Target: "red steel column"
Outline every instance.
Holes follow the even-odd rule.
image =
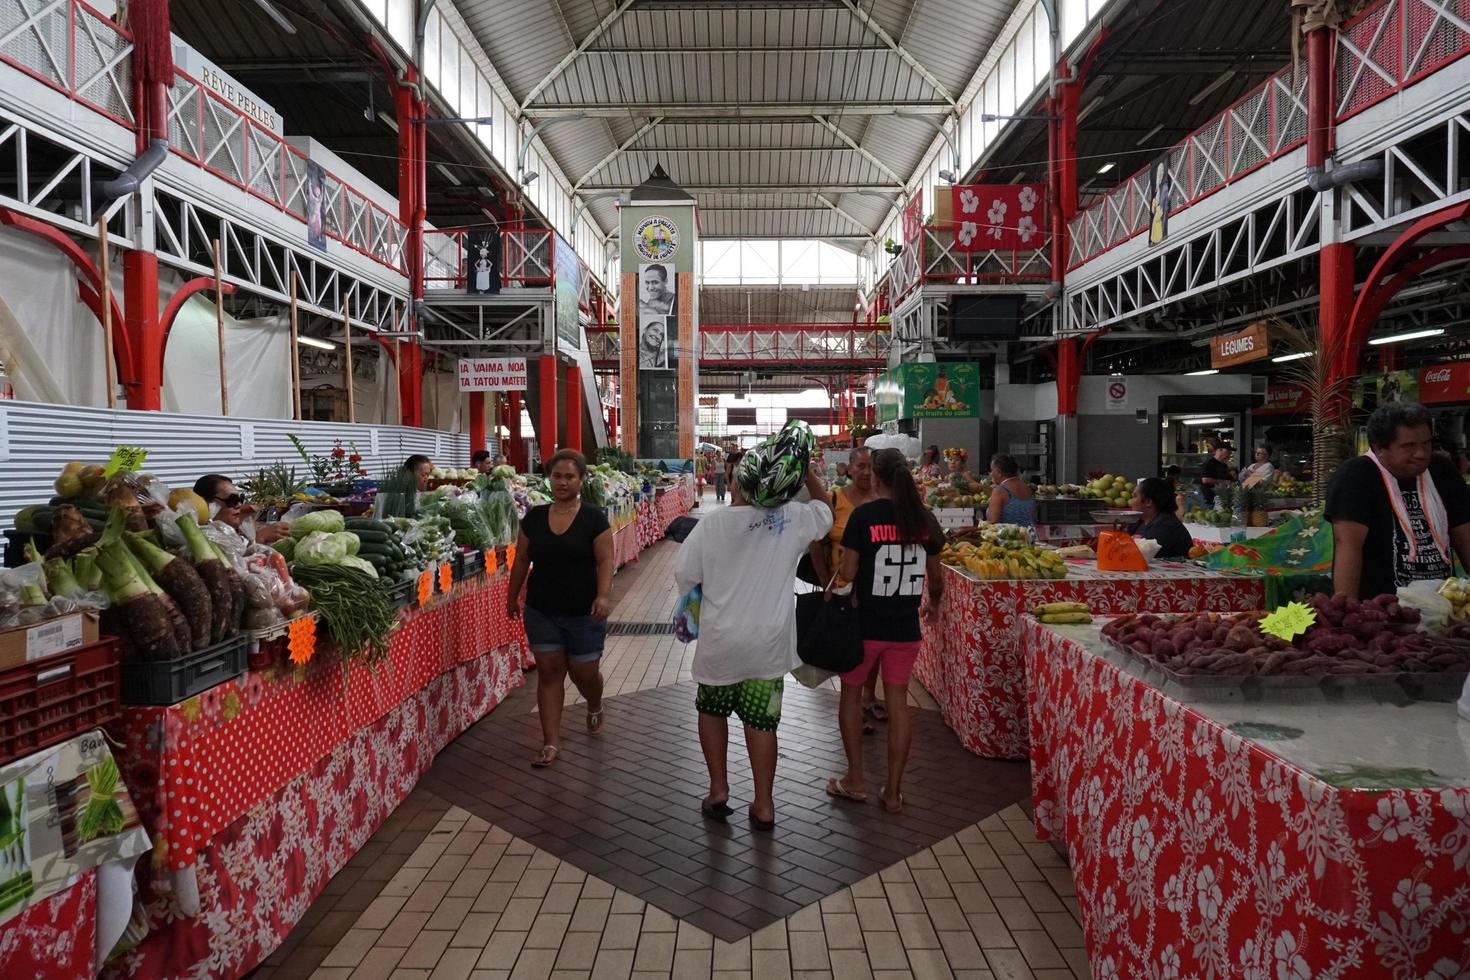
[[[399,218],[407,227],[405,253],[411,300],[422,300],[424,291],[422,239],[426,204],[425,126],[418,123],[423,118],[423,105],[410,85],[419,81],[417,70],[411,65],[405,69],[404,82],[395,90],[395,113],[398,130],[398,193],[400,208]],[[404,426],[422,426],[422,350],[416,342],[408,341],[399,346],[398,366],[401,421]]]
[[[539,413],[540,417],[537,429],[538,446],[543,464],[557,451],[558,402],[557,383],[557,359],[551,355],[541,355],[539,363]]]
[[[582,451],[583,445],[583,400],[580,368],[574,365],[567,367],[565,385],[566,448]]]
[[[1334,357],[1335,361],[1331,376],[1338,379],[1357,375],[1358,349],[1349,345],[1348,334],[1354,306],[1354,249],[1352,245],[1338,242],[1322,246],[1319,255],[1319,348]]]
[[[127,332],[129,342],[125,347],[131,354],[131,364],[123,366],[119,373],[126,395],[127,409],[161,411],[165,334],[160,320],[158,260],[156,254],[135,250],[126,250],[123,255],[124,322],[114,327]]]
[[[508,395],[507,421],[508,437],[508,451],[507,455],[511,465],[515,466],[520,471],[525,473],[529,468],[525,455],[525,449],[521,426],[522,422],[522,396],[520,391],[510,391]]]
[[[484,392],[475,391],[469,393],[468,405],[470,449],[472,453],[486,449],[485,415]]]
[[[1058,416],[1074,416],[1077,411],[1078,392],[1080,385],[1080,366],[1076,338],[1065,338],[1058,341],[1056,357],[1056,377],[1058,405]]]

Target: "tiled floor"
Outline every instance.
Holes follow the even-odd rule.
[[[561,761],[546,773],[525,766],[540,739],[529,685],[443,752],[422,783],[329,887],[280,950],[254,975],[260,980],[305,977],[537,978],[608,977],[859,977],[1088,978],[1070,873],[1050,845],[1036,841],[1020,805],[1029,788],[1025,765],[987,762],[962,750],[933,711],[918,711],[905,814],[891,819],[876,803],[860,806],[826,800],[821,785],[840,762],[833,691],[804,689],[789,679],[783,711],[775,835],[752,834],[740,818],[750,786],[738,724],[732,724],[730,762],[735,818],[726,826],[704,824],[695,809],[705,787],[688,674],[693,651],[668,636],[622,636],[610,640],[604,662],[609,710],[606,734],[596,741],[583,734],[580,709],[566,713]],[[677,546],[664,542],[615,579],[616,618],[628,622],[665,622],[675,599],[671,568]],[[866,745],[870,794],[882,772],[881,732]],[[910,703],[932,709],[933,701],[916,689]]]

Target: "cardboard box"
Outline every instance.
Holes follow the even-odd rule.
[[[0,632],[0,670],[8,669],[97,642],[99,638],[98,618],[95,613],[79,612],[55,618],[27,627],[20,627]]]

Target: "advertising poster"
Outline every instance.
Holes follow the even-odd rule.
[[[501,285],[501,238],[498,229],[493,228],[468,233],[465,240],[464,275],[467,294],[499,294]]]
[[[978,418],[980,386],[978,364],[971,362],[952,363],[916,363],[901,365],[899,369],[903,372],[904,418]]]
[[[1149,187],[1150,226],[1148,240],[1150,244],[1160,244],[1168,238],[1169,211],[1172,206],[1174,182],[1169,170],[1169,158],[1166,156],[1156,162],[1150,170]]]
[[[663,370],[675,367],[670,352],[677,334],[677,280],[672,263],[640,263],[638,274],[638,354],[640,370]]]
[[[579,298],[581,267],[580,262],[571,245],[559,235],[554,235],[554,260],[556,327],[559,345],[573,350],[581,349],[579,323]]]

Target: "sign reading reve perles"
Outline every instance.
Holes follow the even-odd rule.
[[[495,357],[491,358],[460,358],[458,367],[459,387],[461,391],[521,390],[527,389],[527,360],[523,357]]]

